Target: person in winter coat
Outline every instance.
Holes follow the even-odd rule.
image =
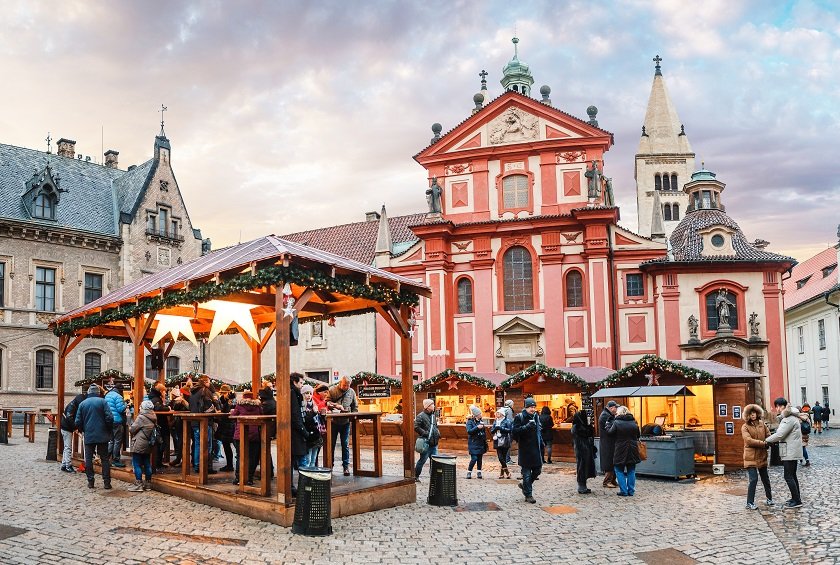
[[[111,460],[111,466],[121,468],[126,466],[121,461],[121,453],[126,421],[126,406],[121,392],[116,387],[108,391],[104,397],[111,411],[114,422],[112,430],[112,436],[108,447]]]
[[[784,504],[784,508],[789,509],[800,508],[802,504],[799,482],[796,474],[798,463],[802,456],[801,420],[796,409],[788,405],[786,398],[780,397],[774,401],[774,409],[782,419],[775,433],[766,438],[766,443],[779,443],[779,454],[782,461],[784,472],[784,478],[789,488],[792,498]]]
[[[547,406],[543,406],[539,417],[540,421],[542,437],[542,443],[543,447],[542,454],[542,462],[552,464],[552,456],[554,433],[553,428],[555,424],[551,415],[551,409]]]
[[[216,392],[208,376],[202,375],[199,380],[192,388],[190,392],[189,402],[190,412],[195,413],[210,413],[218,411]],[[193,472],[198,473],[200,460],[200,430],[198,422],[192,422],[191,426],[193,438]],[[210,451],[214,443],[214,436],[212,422],[209,418],[200,425],[207,425],[207,441],[208,451],[206,455],[209,459],[208,464],[208,474],[214,474],[218,473],[212,467],[212,459]]]
[[[313,467],[317,466],[319,452],[323,443],[322,432],[321,416],[313,399],[313,387],[307,384],[302,386],[301,391],[303,399],[304,425],[308,434],[307,439],[307,447],[306,466]]]
[[[809,443],[810,431],[812,427],[811,420],[810,408],[807,403],[801,409],[797,408],[799,411],[799,417],[802,422],[800,426],[802,441],[802,447],[804,462],[804,466],[810,466],[810,461],[807,449],[808,443]]]
[[[512,429],[513,422],[515,415],[513,407],[514,403],[512,399],[505,400],[503,409],[505,412],[505,417],[510,423]],[[512,461],[510,453],[510,450],[508,450],[507,459],[507,464],[510,464]]]
[[[466,420],[466,428],[468,436],[468,450],[471,457],[466,478],[471,480],[473,468],[477,465],[477,478],[482,479],[482,470],[483,454],[487,452],[487,444],[486,427],[482,419],[482,410],[478,406],[474,405],[470,407],[471,417]]]
[[[172,416],[171,434],[174,445],[175,460],[171,464],[172,467],[176,467],[182,464],[183,440],[183,424],[181,418],[177,416]],[[184,398],[182,389],[177,388],[173,388],[171,392],[171,398],[170,407],[173,412],[189,412],[189,402]]]
[[[641,460],[638,445],[640,430],[632,414],[626,406],[618,406],[615,418],[608,425],[606,433],[615,439],[613,458],[614,469],[619,487],[618,496],[634,496],[636,480],[635,473],[635,467]]]
[[[746,508],[752,510],[758,509],[754,502],[758,479],[760,476],[766,495],[766,503],[769,507],[773,505],[772,495],[768,472],[768,446],[766,440],[770,435],[770,431],[764,420],[764,410],[756,404],[749,404],[743,410],[744,423],[741,427],[741,433],[744,443],[744,466],[747,470],[749,479]]]
[[[302,466],[306,466],[308,461],[308,452],[307,443],[309,435],[305,426],[304,419],[304,413],[303,396],[301,390],[304,383],[304,378],[302,374],[294,372],[290,374],[290,400],[291,404],[290,411],[291,460],[293,469],[297,469]]]
[[[327,409],[332,411],[347,412],[356,412],[358,408],[357,398],[355,390],[351,388],[351,381],[346,377],[342,377],[337,384],[330,388],[327,393]],[[350,455],[349,446],[350,420],[346,418],[338,418],[332,419],[330,443],[329,447],[333,462],[335,459],[334,455],[336,443],[340,436],[342,455],[342,463],[344,476],[349,476]]]
[[[140,492],[151,489],[152,472],[151,463],[152,450],[156,448],[152,441],[157,423],[157,416],[154,412],[154,403],[149,400],[144,400],[140,406],[140,413],[131,425],[129,431],[132,441],[132,459],[135,481],[127,490],[134,492]],[[145,482],[142,480],[145,473]]]
[[[619,405],[615,401],[609,400],[599,417],[599,423],[598,428],[600,435],[599,453],[600,463],[600,468],[604,474],[603,487],[610,488],[617,488],[618,486],[614,469],[613,457],[614,451],[614,438],[606,433],[606,429],[615,417],[616,412]]]
[[[269,382],[263,382],[263,386],[258,392],[258,397],[260,401],[264,415],[276,415],[277,411],[277,405],[275,397],[274,390]],[[272,422],[268,427],[268,434],[271,439],[276,439],[276,422]]]
[[[436,413],[435,400],[427,398],[422,401],[423,408],[416,416],[414,423],[414,430],[417,438],[426,438],[429,447],[424,452],[419,454],[418,460],[415,466],[415,480],[419,483],[422,470],[429,457],[436,454],[440,436],[436,421]]]
[[[218,470],[224,472],[233,471],[233,454],[232,449],[233,431],[234,423],[227,417],[222,417],[217,419],[216,439],[220,442],[225,456],[225,465]],[[235,397],[229,385],[224,384],[220,387],[219,394],[219,403],[220,413],[228,415],[235,404]]]
[[[589,421],[588,413],[584,410],[580,410],[574,415],[571,431],[576,461],[576,474],[579,494],[590,494],[592,490],[587,487],[586,483],[589,478],[595,478],[597,475],[595,468],[594,426]]]
[[[69,402],[62,413],[60,421],[60,427],[63,444],[61,472],[75,473],[76,471],[72,464],[72,444],[73,432],[75,429],[75,418],[78,407],[82,401],[86,398],[85,394],[80,393]]]
[[[318,384],[314,387],[313,394],[313,401],[316,407],[319,414],[325,414],[327,407],[327,400],[326,396],[330,388],[325,384]]]
[[[823,408],[818,401],[816,401],[811,411],[812,413],[814,426],[817,434],[822,434],[822,418]]]
[[[246,484],[250,486],[254,484],[253,480],[256,468],[260,460],[260,453],[261,445],[259,425],[244,426],[246,435],[245,441],[248,457],[248,464]],[[262,413],[260,400],[254,398],[253,391],[244,391],[242,398],[231,410],[230,416],[256,416]],[[240,446],[240,426],[236,423],[234,429],[233,437],[236,454],[234,478],[232,484],[238,485],[240,480],[240,464],[242,452]]]
[[[162,472],[164,464],[164,454],[169,445],[170,439],[170,432],[169,417],[163,414],[157,421],[162,441],[153,448],[157,450],[156,465],[155,472]],[[171,409],[166,403],[164,399],[166,392],[166,386],[163,382],[158,382],[153,385],[148,394],[148,400],[152,403],[154,412],[167,412]]]
[[[829,430],[828,423],[831,415],[831,411],[827,403],[823,408],[821,419],[822,425],[822,430],[826,432]]]
[[[491,432],[493,439],[493,445],[496,450],[498,459],[501,466],[499,479],[511,478],[507,463],[511,446],[512,440],[511,434],[512,430],[512,420],[507,419],[506,414],[504,409],[498,409],[495,414],[495,422],[491,428]]]
[[[536,503],[533,494],[533,482],[541,475],[542,466],[541,449],[542,437],[539,420],[536,410],[536,400],[532,397],[527,397],[524,402],[525,409],[513,419],[512,436],[518,443],[518,462],[521,468],[523,480],[518,485],[522,491],[527,502]]]
[[[108,451],[108,444],[112,437],[113,417],[112,411],[105,400],[100,395],[100,387],[93,383],[88,390],[87,398],[80,403],[75,415],[75,428],[84,434],[85,454],[85,470],[88,482],[88,488],[94,489],[95,476],[93,462],[94,452],[98,453],[101,461],[103,482],[106,490],[111,489],[110,464],[111,460]]]

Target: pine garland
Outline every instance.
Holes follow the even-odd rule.
[[[238,392],[251,391],[252,387],[252,383],[250,381],[243,383],[241,383],[233,387],[233,390]],[[276,375],[274,371],[261,377],[261,381],[264,381],[273,384],[276,382]],[[304,376],[304,383],[314,387],[319,384],[328,384],[319,380]]]
[[[350,376],[351,385],[366,383],[373,383],[386,384],[392,387],[401,388],[401,381],[390,377],[370,372],[360,371],[360,372],[351,377]]]
[[[180,305],[206,302],[213,299],[221,299],[231,294],[250,291],[257,288],[271,286],[282,282],[324,291],[391,304],[398,307],[402,305],[415,306],[420,302],[417,294],[407,289],[396,290],[379,283],[368,284],[358,281],[352,275],[338,275],[332,276],[318,269],[309,269],[294,265],[284,266],[274,266],[261,269],[254,274],[244,274],[219,284],[206,283],[189,290],[183,289],[165,292],[160,296],[139,299],[136,303],[123,305],[58,324],[53,329],[54,334],[58,336],[72,334],[78,330],[102,325],[111,322],[126,320],[145,314]],[[356,315],[364,312],[346,312],[337,315]]]
[[[617,371],[595,384],[595,388],[601,388],[615,385],[624,380],[640,375],[645,375],[653,369],[663,374],[671,374],[693,380],[702,384],[714,384],[715,380],[714,375],[706,371],[692,368],[660,357],[652,354],[648,354],[631,364]]]
[[[500,384],[500,388],[507,389],[532,377],[542,375],[548,378],[571,384],[578,386],[583,390],[588,390],[590,385],[580,377],[572,373],[558,369],[552,368],[542,364],[537,363],[511,376]]]
[[[453,377],[473,385],[485,388],[489,390],[494,390],[498,387],[488,380],[471,374],[450,369],[446,369],[440,373],[413,386],[415,392],[420,392],[428,389],[442,381]]]
[[[227,383],[200,372],[192,371],[186,371],[166,379],[165,382],[167,388],[180,387],[181,383],[189,379],[195,384],[201,377],[208,376],[213,387],[217,390],[223,385]]]
[[[116,369],[108,369],[101,372],[94,376],[77,381],[74,384],[75,387],[81,387],[88,386],[102,380],[107,379],[109,380],[113,378],[115,382],[129,382],[133,381],[133,376]]]

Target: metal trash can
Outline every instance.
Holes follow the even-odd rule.
[[[58,432],[55,427],[51,427],[48,431],[48,440],[47,447],[46,460],[51,461],[58,461],[57,452],[57,442]]]
[[[8,420],[3,417],[0,421],[0,444],[8,444]]]
[[[332,469],[319,467],[302,467],[299,471],[299,476],[292,533],[310,536],[322,536],[331,535],[333,531],[331,524],[331,487]]]
[[[456,473],[456,457],[449,455],[431,455],[431,467],[428,500],[428,504],[438,506],[457,506]]]

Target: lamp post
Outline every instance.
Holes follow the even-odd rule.
[[[194,372],[198,373],[200,371],[201,367],[201,361],[198,356],[199,355],[196,355],[193,361],[193,366]]]

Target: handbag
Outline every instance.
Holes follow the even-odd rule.
[[[645,461],[647,458],[647,447],[645,443],[641,441],[637,440],[638,449],[641,461]]]
[[[417,437],[415,444],[415,451],[420,454],[425,453],[429,448],[429,444],[427,438],[421,437]]]

